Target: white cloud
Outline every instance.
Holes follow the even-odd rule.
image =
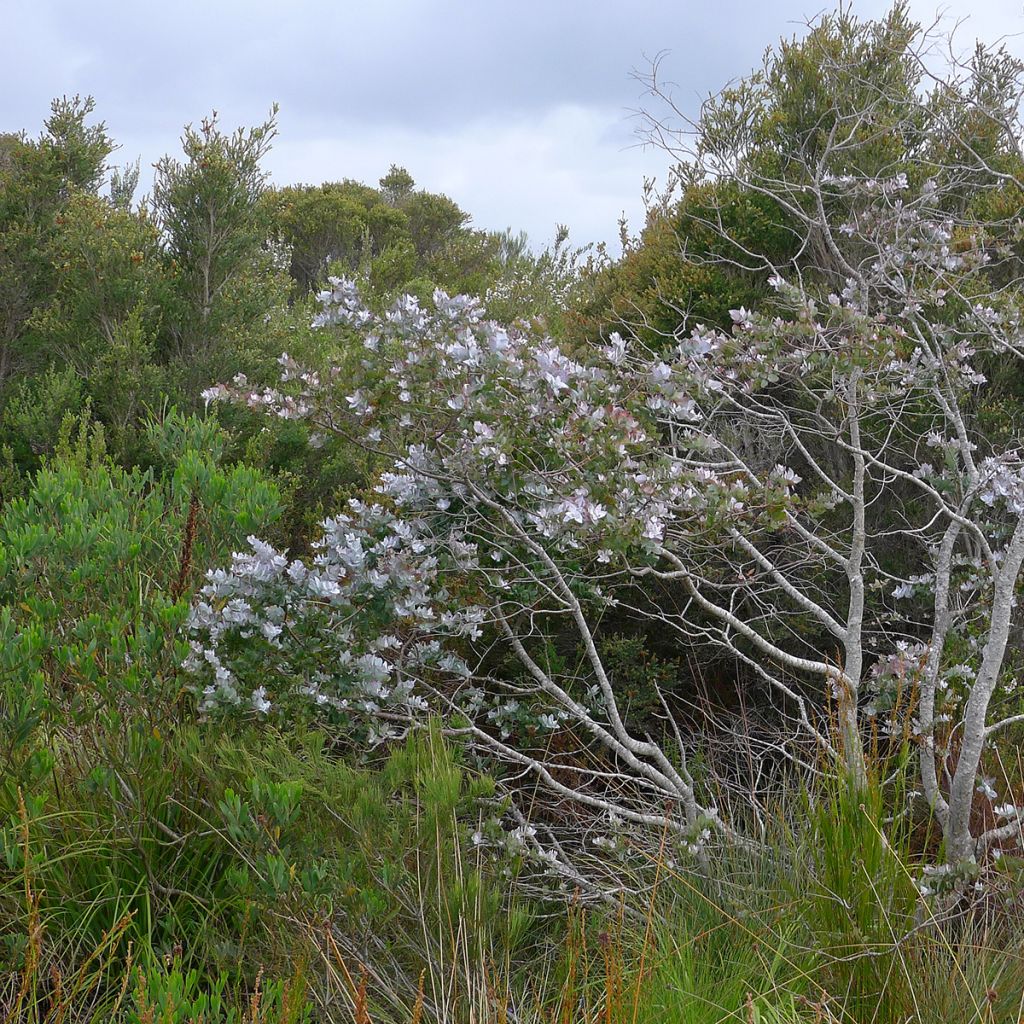
[[[275,181],[325,181],[347,176],[374,183],[394,162],[408,167],[420,187],[448,194],[473,215],[474,225],[490,229],[525,229],[536,244],[550,241],[558,222],[570,225],[575,242],[617,238],[617,218],[625,211],[632,227],[639,227],[643,217],[641,190],[644,175],[662,174],[669,160],[662,154],[633,147],[625,114],[620,110],[561,105],[533,117],[480,117],[456,130],[440,131],[358,125],[336,137],[301,139],[289,134],[287,112],[283,113],[282,136],[269,160]],[[624,130],[610,133],[609,126]]]
[[[275,0],[93,0],[39,0],[9,4],[0,41],[0,129],[38,131],[53,95],[92,93],[125,161],[141,155],[145,185],[149,166],[165,152],[175,151],[182,126],[218,109],[225,127],[261,121],[273,100],[281,101],[281,133],[268,164],[277,182],[314,182],[348,177],[375,183],[392,162],[405,165],[423,188],[447,192],[483,227],[526,229],[536,244],[549,238],[557,222],[567,223],[575,241],[606,240],[617,250],[617,220],[624,211],[634,229],[642,220],[641,188],[645,175],[663,179],[669,162],[662,153],[633,149],[627,111],[643,102],[630,70],[661,49],[671,50],[665,66],[685,107],[696,111],[700,99],[756,65],[767,44],[798,33],[805,18],[829,5],[809,0],[676,0],[520,0],[515,5],[463,0],[299,0],[283,7]],[[1010,50],[1024,53],[1022,0],[957,0],[944,5],[946,28],[962,13],[971,15],[958,34],[964,51],[977,35],[989,41],[1007,35]],[[885,12],[890,0],[859,0],[856,12],[868,18]],[[920,21],[931,22],[936,4],[915,0],[911,8]]]

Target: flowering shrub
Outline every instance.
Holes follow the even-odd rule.
[[[249,539],[250,553],[235,553],[229,570],[212,570],[189,619],[188,629],[195,637],[185,666],[195,673],[206,669],[212,678],[202,694],[205,708],[246,704],[263,714],[272,708],[265,683],[239,691],[240,679],[282,681],[275,697],[281,699],[286,685],[328,714],[361,717],[371,744],[395,734],[388,716],[399,722],[429,707],[418,682],[433,675],[468,676],[466,664],[441,641],[478,636],[482,612],[472,606],[449,612],[440,579],[443,565],[428,553],[417,524],[405,523],[381,506],[352,501],[350,513],[328,518],[312,565],[289,559],[252,535]]]
[[[365,306],[353,282],[333,278],[316,323],[360,338],[365,354],[356,380],[306,371],[284,354],[281,387],[252,391],[244,379],[209,389],[206,400],[231,399],[281,417],[307,419],[315,433],[343,433],[392,461],[377,483],[376,502],[325,522],[320,554],[309,567],[250,540],[254,554],[236,556],[232,570],[211,575],[192,617],[194,668],[204,674],[206,702],[250,703],[264,710],[284,693],[299,692],[331,710],[369,714],[371,740],[428,707],[467,716],[466,735],[537,774],[557,794],[627,820],[671,827],[690,837],[718,814],[700,801],[686,766],[686,747],[666,704],[665,727],[673,749],[629,732],[593,631],[603,609],[613,606],[650,619],[685,646],[696,640],[723,648],[782,702],[800,733],[864,782],[860,713],[887,710],[885,657],[902,658],[916,637],[929,652],[907,679],[922,693],[913,732],[921,743],[924,787],[959,857],[970,855],[969,799],[986,737],[989,703],[1003,686],[1009,622],[1024,556],[1021,452],[991,450],[974,430],[963,401],[985,382],[973,357],[1008,346],[1020,317],[1004,295],[978,302],[989,258],[983,246],[956,235],[930,178],[913,190],[900,174],[886,179],[834,176],[821,185],[846,214],[835,229],[872,255],[849,275],[840,293],[819,297],[775,271],[773,311],[734,310],[732,332],[696,327],[657,355],[618,334],[582,359],[569,357],[550,339],[486,320],[476,299],[436,292],[429,309],[407,295],[382,316]],[[935,762],[949,761],[936,714],[954,708],[943,653],[959,631],[976,637],[959,716],[970,737],[968,756],[961,749],[951,800],[939,792]],[[574,729],[610,754],[614,768],[574,767],[588,783],[566,784],[519,734]],[[521,664],[526,682],[491,679],[484,689],[464,682],[488,678],[483,638],[505,643]],[[554,630],[569,628],[578,638],[584,665],[569,672],[544,662],[544,645]],[[920,593],[932,602],[925,630],[901,620],[894,603]],[[813,681],[836,703],[841,735],[828,736],[815,705]],[[671,608],[653,600],[645,579],[679,592]],[[907,571],[907,546],[918,547],[932,570]],[[952,585],[967,599],[951,607]]]
[[[571,722],[618,752],[640,772],[641,785],[686,801],[685,827],[699,821],[691,784],[657,745],[628,735],[586,624],[583,605],[599,607],[614,599],[604,589],[625,574],[621,554],[634,548],[653,558],[662,535],[673,468],[654,459],[658,408],[683,421],[693,414],[692,403],[661,380],[653,407],[623,392],[616,380],[625,350],[620,339],[601,361],[585,366],[525,332],[485,321],[475,300],[436,293],[433,311],[406,297],[381,318],[363,306],[353,285],[339,280],[323,298],[321,324],[338,323],[365,333],[364,378],[335,403],[338,382],[302,371],[282,356],[284,386],[297,381],[297,390],[248,392],[244,381],[207,391],[207,398],[236,397],[285,417],[306,416],[317,431],[356,428],[369,446],[399,454],[377,485],[379,505],[354,504],[351,515],[326,522],[321,552],[309,568],[255,544],[255,556],[237,556],[231,573],[211,575],[193,615],[193,668],[205,673],[207,700],[275,702],[274,689],[304,693],[333,711],[370,713],[366,734],[377,740],[412,711],[457,710],[469,720],[469,734],[514,760],[534,761],[513,746],[513,736],[528,730],[551,734]],[[571,616],[594,655],[587,685],[547,676],[519,640],[522,616],[532,616],[538,638],[552,621]],[[506,634],[529,677],[529,686],[466,684],[482,667],[466,661],[486,626]],[[620,806],[625,814],[658,821],[662,815]],[[274,649],[269,662],[258,651],[264,644]],[[279,668],[268,683],[267,664]]]

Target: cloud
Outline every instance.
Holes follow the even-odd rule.
[[[275,180],[315,182],[346,177],[374,182],[392,162],[404,164],[423,187],[449,193],[481,226],[525,228],[536,242],[549,238],[556,222],[568,223],[576,241],[607,240],[615,251],[620,213],[639,225],[643,177],[666,175],[668,157],[634,148],[629,111],[642,103],[641,87],[629,73],[659,51],[670,50],[665,67],[683,104],[696,111],[701,98],[757,65],[765,47],[783,35],[792,36],[819,7],[808,0],[719,0],[714,5],[698,0],[517,0],[516,4],[479,0],[298,0],[286,6],[270,0],[92,0],[36,0],[5,11],[5,33],[0,40],[0,129],[37,131],[55,94],[90,93],[127,161],[141,155],[144,170],[164,153],[176,150],[181,127],[217,109],[225,127],[261,121],[273,101],[281,102],[281,134],[268,164]],[[989,39],[1024,28],[1019,0],[977,0],[961,37],[966,46],[976,34]],[[879,15],[889,6],[887,0],[861,0],[856,9],[864,16]],[[931,20],[933,6],[918,2],[913,9],[922,20]]]
[[[635,148],[629,130],[617,135],[608,130],[623,118],[619,110],[564,104],[536,116],[481,117],[447,130],[355,125],[319,138],[300,138],[289,130],[287,110],[282,114],[282,138],[268,161],[275,180],[282,182],[350,177],[374,183],[394,161],[411,170],[419,186],[448,194],[473,215],[477,227],[525,229],[536,243],[550,240],[558,223],[569,224],[577,241],[615,237],[617,217],[625,211],[635,227],[643,214],[639,187],[645,175],[659,170],[665,157]],[[309,168],[320,171],[311,178]]]

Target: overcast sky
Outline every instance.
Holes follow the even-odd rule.
[[[696,109],[700,98],[754,67],[767,45],[794,32],[824,6],[812,0],[387,0],[159,0],[3,0],[3,32],[0,36],[0,129],[38,132],[54,95],[90,93],[120,148],[115,160],[142,160],[144,182],[150,165],[165,152],[177,152],[181,127],[217,109],[225,129],[262,120],[273,101],[280,103],[280,134],[267,164],[275,183],[318,182],[348,177],[374,184],[392,162],[406,166],[421,187],[450,194],[481,227],[526,229],[536,246],[550,240],[557,222],[567,223],[576,242],[607,240],[617,252],[617,220],[623,212],[634,227],[642,220],[641,188],[645,175],[663,178],[668,160],[661,152],[637,148],[631,112],[643,102],[641,85],[630,75],[658,51],[669,51],[664,66],[680,98]],[[1024,0],[956,0],[941,6],[949,22],[970,15],[957,37],[965,47],[977,36],[990,40],[1024,31]],[[859,0],[857,13],[876,16],[887,8],[886,0]],[[932,21],[936,2],[913,2],[915,16]],[[1020,36],[1008,41],[1012,50],[1024,54]]]

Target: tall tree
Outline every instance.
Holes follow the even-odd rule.
[[[62,212],[76,194],[94,195],[104,177],[107,159],[114,148],[102,123],[89,125],[87,121],[94,109],[93,99],[76,97],[54,100],[41,137],[32,141],[21,135],[0,135],[0,387],[24,367],[40,363],[40,354],[26,341],[25,334],[32,311],[50,299],[58,274],[51,249],[62,225]]]
[[[219,353],[232,335],[252,329],[266,312],[267,302],[258,270],[267,259],[264,249],[267,227],[261,200],[267,186],[267,173],[261,165],[276,134],[276,107],[265,122],[250,129],[239,129],[229,135],[221,131],[215,115],[203,121],[198,129],[187,127],[182,138],[183,158],[163,157],[156,165],[151,205],[174,276],[174,300],[168,320],[169,354],[184,365],[215,365]]]

